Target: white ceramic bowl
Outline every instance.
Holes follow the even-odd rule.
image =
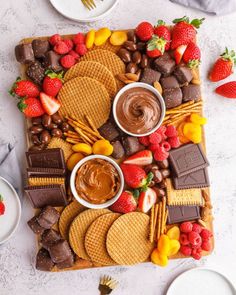
[[[94,209],[99,209],[106,208],[112,205],[120,196],[123,190],[124,186],[124,177],[121,169],[117,163],[112,159],[106,156],[100,155],[92,155],[86,157],[78,162],[72,171],[70,179],[70,187],[73,195],[79,203],[86,207]],[[119,175],[120,179],[120,188],[116,195],[111,199],[104,203],[100,204],[96,204],[90,203],[85,200],[78,195],[75,185],[76,174],[78,170],[83,164],[92,159],[102,159],[112,164],[116,169]]]
[[[125,86],[119,91],[115,97],[113,104],[113,114],[115,121],[119,128],[127,134],[133,136],[138,137],[145,136],[149,135],[158,129],[161,125],[163,121],[165,116],[166,108],[164,100],[160,93],[152,86],[148,84],[140,82],[135,82]],[[140,134],[131,133],[124,128],[122,126],[119,122],[117,117],[116,110],[117,103],[121,95],[126,91],[133,88],[135,88],[138,87],[144,88],[150,91],[155,94],[160,104],[161,110],[161,116],[159,121],[157,125],[150,131],[146,133]]]

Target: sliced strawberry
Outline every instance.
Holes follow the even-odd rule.
[[[133,192],[128,191],[124,191],[116,202],[111,206],[110,207],[111,210],[115,212],[124,213],[128,213],[133,211],[136,210],[137,206],[136,200],[135,199],[132,193]]]
[[[3,198],[1,194],[0,195],[0,215],[3,215],[5,212],[5,206],[3,202]]]
[[[174,57],[177,65],[178,64],[179,64],[187,47],[187,45],[180,45],[180,46],[176,48],[174,52]]]
[[[138,207],[142,212],[147,213],[156,202],[157,200],[157,196],[156,192],[152,189],[151,188],[147,188],[146,191],[141,192],[139,198]]]
[[[59,101],[57,99],[42,92],[40,94],[40,100],[45,111],[48,115],[52,115],[58,111],[61,105]]]
[[[216,93],[224,97],[231,98],[231,99],[235,99],[236,97],[236,81],[232,81],[227,83],[226,83],[216,88],[215,91]]]
[[[123,163],[126,164],[133,164],[143,166],[151,164],[153,160],[152,152],[149,150],[145,150],[138,152],[135,154],[126,159]]]

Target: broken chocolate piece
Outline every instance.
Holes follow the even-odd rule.
[[[34,217],[30,219],[27,223],[31,230],[36,234],[42,234],[44,232],[45,228],[41,227],[38,222],[37,220],[37,216],[34,216]]]
[[[196,220],[200,218],[200,210],[199,206],[168,206],[168,216],[167,223],[169,224],[173,224],[182,222],[187,221]]]
[[[47,231],[46,229],[42,235],[41,239],[41,243],[44,248],[48,250],[51,245],[56,242],[60,240],[61,238],[60,234],[58,233],[60,232],[58,232],[53,229],[47,229]]]
[[[141,145],[136,137],[129,136],[124,139],[123,140],[123,144],[125,151],[126,156],[129,156],[135,153],[144,149],[145,149],[143,145]]]
[[[170,109],[178,106],[181,105],[182,101],[182,92],[180,88],[179,87],[177,88],[172,88],[164,89],[163,94],[163,96],[165,103],[167,109]]]
[[[52,260],[56,263],[60,263],[66,260],[71,256],[73,256],[72,252],[67,241],[62,239],[53,244],[49,247],[49,252]]]
[[[166,76],[166,75],[170,75],[174,70],[175,68],[175,62],[170,56],[168,53],[164,53],[163,55],[154,60],[153,64],[154,68],[160,72],[162,74]]]
[[[37,270],[46,271],[51,271],[54,266],[55,265],[50,256],[48,251],[46,249],[42,248],[38,251],[38,253],[36,257],[36,268]]]
[[[176,77],[180,84],[181,85],[183,85],[190,82],[193,78],[192,73],[190,68],[186,66],[180,66],[176,67],[176,68],[174,72],[175,77]]]
[[[207,168],[203,168],[203,169],[198,170],[189,174],[185,175],[181,177],[173,177],[173,185],[176,190],[186,189],[195,188],[209,187],[210,186]]]
[[[161,84],[163,89],[172,88],[178,88],[179,86],[179,84],[176,78],[174,78],[176,77],[172,75],[172,76],[162,78],[160,81]]]
[[[34,61],[35,60],[33,51],[31,43],[27,44],[20,44],[15,47],[15,56],[17,61],[21,63],[29,63]]]
[[[35,61],[30,64],[26,72],[27,75],[33,82],[37,84],[41,84],[44,78],[45,69],[43,67],[39,61]]]
[[[56,264],[56,266],[60,269],[68,268],[73,266],[74,262],[74,256],[72,255],[70,255],[67,259],[61,262]]]
[[[161,74],[157,71],[154,70],[150,68],[145,68],[143,71],[142,77],[140,81],[141,82],[146,83],[152,85],[155,81],[159,81],[159,80],[161,76]]]
[[[46,67],[44,68],[50,69],[57,72],[62,70],[62,66],[60,65],[59,61],[61,57],[61,56],[55,53],[54,51],[50,50],[45,54],[45,58],[43,64]]]
[[[115,139],[119,136],[119,133],[114,124],[110,122],[107,122],[101,126],[98,130],[102,137],[103,137],[109,141],[111,141]]]
[[[183,101],[186,102],[192,100],[197,101],[201,99],[201,95],[200,86],[198,85],[189,84],[188,86],[184,86],[182,89],[183,93]]]
[[[42,210],[39,215],[38,214],[37,220],[40,226],[46,229],[50,229],[58,220],[60,216],[60,214],[54,207],[48,206],[43,209]]]
[[[116,159],[118,159],[122,158],[125,154],[124,148],[123,147],[120,141],[119,140],[115,140],[117,141],[111,142],[111,143],[113,147],[113,152],[111,156]]]
[[[45,40],[36,39],[32,41],[32,46],[35,58],[39,58],[40,59],[45,57],[46,52],[50,50],[50,46],[49,41]]]

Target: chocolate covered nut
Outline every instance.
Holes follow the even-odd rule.
[[[42,117],[42,125],[47,128],[51,123],[52,121],[51,116],[47,114],[44,114]]]
[[[36,268],[37,270],[46,271],[51,271],[55,265],[50,256],[48,251],[46,249],[42,248],[38,251],[38,253],[36,257]]]
[[[29,132],[32,134],[39,134],[43,131],[43,127],[40,123],[40,125],[34,125],[29,128]]]
[[[201,99],[201,95],[200,86],[196,85],[189,84],[188,86],[184,86],[182,89],[183,95],[183,101],[186,102],[192,100],[197,101]]]
[[[47,130],[43,130],[41,134],[40,135],[40,140],[42,143],[43,144],[47,144],[49,143],[51,139],[51,135],[50,134]]]
[[[162,86],[162,88],[166,89],[169,88],[178,88],[179,86],[179,84],[175,76],[168,76],[170,77],[165,77],[161,79],[160,78],[160,82]]]
[[[127,37],[129,41],[131,41],[135,43],[137,42],[137,38],[134,30],[129,30],[127,33]]]
[[[163,179],[162,182],[161,182],[158,184],[160,188],[165,189],[167,186],[166,179]]]
[[[180,88],[170,88],[168,89],[164,89],[163,93],[163,97],[165,102],[166,108],[169,109],[179,106],[182,102],[182,92]]]
[[[30,43],[28,44],[20,44],[15,47],[15,56],[17,61],[21,63],[29,63],[34,61],[35,60],[33,51],[32,46]]]
[[[60,216],[59,212],[53,207],[49,206],[43,208],[38,217],[37,216],[37,221],[41,227],[45,228],[46,229],[50,229],[58,220]]]
[[[44,58],[46,52],[50,50],[50,46],[48,41],[46,40],[44,40],[36,39],[32,41],[32,46],[34,54],[35,57],[38,58]]]
[[[168,178],[170,175],[170,170],[168,169],[161,169],[160,171],[163,177],[164,178]]]
[[[143,42],[138,42],[137,45],[137,50],[141,51],[145,51],[146,49],[146,44]]]
[[[123,140],[123,148],[124,146],[126,156],[129,156],[139,151],[144,149],[145,148],[141,145],[136,137],[129,136],[124,139]]]
[[[123,62],[128,63],[131,61],[131,55],[129,51],[124,48],[121,48],[117,53],[117,54],[121,59]]]
[[[143,73],[141,78],[141,82],[146,83],[152,85],[155,81],[159,81],[161,74],[157,71],[154,70],[150,68],[145,68],[143,71]]]
[[[46,69],[47,68],[57,72],[62,70],[62,66],[60,65],[59,61],[61,57],[61,56],[55,53],[55,52],[51,50],[49,51],[45,54],[44,63],[43,63]]]
[[[30,64],[26,72],[27,75],[33,82],[37,84],[41,84],[44,78],[45,69],[43,67],[39,61],[35,61]]]
[[[32,126],[33,125],[38,125],[42,123],[42,117],[35,117],[31,119]]]
[[[153,187],[153,188],[157,195],[157,197],[162,197],[166,195],[165,190],[156,186]]]
[[[48,125],[47,129],[50,130],[52,130],[59,127],[58,126],[57,124],[52,122],[52,123]]]
[[[50,246],[61,239],[61,237],[59,233],[60,232],[58,232],[53,229],[48,229],[44,231],[41,238],[41,243],[44,248],[48,250]]]
[[[138,69],[137,65],[134,63],[130,62],[126,67],[126,71],[127,73],[131,73],[135,74]]]
[[[60,129],[64,132],[68,132],[66,131],[70,130],[70,126],[67,122],[63,122],[60,127],[62,128]]]
[[[149,171],[152,173],[153,173],[153,180],[155,183],[159,183],[163,180],[163,176],[161,172],[159,172],[161,171],[155,168],[153,168]]]
[[[142,56],[140,52],[139,51],[135,51],[132,55],[132,61],[133,63],[138,64],[141,62]]]
[[[37,216],[34,216],[34,217],[30,219],[27,223],[31,230],[36,234],[41,234],[43,233],[45,229],[39,225],[39,224],[37,220]]]
[[[40,151],[44,149],[46,147],[43,145],[32,145],[29,149],[29,151]]]
[[[168,159],[166,159],[162,161],[158,161],[156,162],[159,168],[161,169],[165,169],[169,167],[169,163]]]
[[[61,124],[63,121],[61,116],[57,113],[54,114],[50,117],[52,117],[52,121],[57,124]]]
[[[56,264],[56,266],[60,269],[68,268],[72,266],[73,266],[74,262],[74,256],[72,255],[70,256],[65,260],[62,262]]]
[[[159,167],[155,164],[150,164],[146,166],[145,165],[144,169],[147,174],[153,169],[159,169]]]
[[[60,263],[64,261],[70,257],[71,256],[73,256],[72,252],[67,241],[62,239],[53,244],[49,247],[49,251],[52,261],[56,263]]]
[[[164,53],[163,55],[154,60],[153,64],[154,68],[160,72],[161,73],[165,75],[169,75],[174,71],[175,65],[175,61],[170,57],[168,53]]]
[[[180,66],[176,67],[176,68],[174,72],[175,77],[176,77],[180,84],[181,85],[185,85],[183,84],[188,83],[192,80],[193,76],[190,68],[186,66]]]
[[[61,130],[58,128],[54,128],[56,129],[52,129],[51,134],[53,137],[57,137],[58,138],[62,137],[62,135],[63,135]]]
[[[113,152],[111,156],[116,159],[118,159],[122,158],[125,154],[124,148],[123,147],[120,141],[119,140],[115,140],[117,141],[111,142],[111,143],[113,147]]]
[[[124,46],[127,50],[132,51],[136,51],[137,49],[137,45],[132,41],[125,41],[123,45],[123,48]]]
[[[115,126],[115,125],[110,122],[106,122],[106,123],[102,125],[99,129],[99,134],[100,132],[101,136],[110,141],[112,141],[118,137],[119,135],[119,133]]]
[[[31,140],[34,145],[39,146],[42,144],[40,140],[39,139],[38,135],[34,134],[31,136]]]
[[[142,54],[140,65],[141,68],[146,68],[148,65],[148,58],[146,54]]]

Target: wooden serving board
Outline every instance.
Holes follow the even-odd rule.
[[[59,269],[56,267],[51,271],[55,272],[62,271],[77,270],[89,268],[101,267],[105,267],[105,266],[97,264],[87,260],[82,259],[76,256],[76,260],[75,263],[72,267],[64,269]],[[95,46],[90,50],[103,49],[109,50],[115,53],[120,49],[120,46],[112,46],[108,40],[104,45],[97,47]],[[32,144],[29,134],[28,129],[29,129],[31,125],[31,121],[28,119],[25,120],[25,133],[27,145],[28,149]],[[47,40],[50,38],[48,36],[44,36],[42,37],[26,38],[20,41],[20,43],[31,43],[31,42],[36,39]],[[26,73],[26,65],[20,65],[20,67],[21,77],[26,78],[27,78]],[[180,253],[170,257],[170,259],[185,259],[189,258]],[[206,145],[204,128],[203,127],[202,140],[202,144],[205,154],[206,152]],[[214,222],[210,221],[206,222],[207,228],[213,232],[213,223]],[[212,248],[211,252],[209,252],[203,251],[203,256],[209,255],[213,250],[214,248],[214,236],[212,239]],[[74,35],[65,35],[62,37],[72,39]],[[208,188],[204,188],[204,189],[208,194],[210,197],[210,191],[209,186]],[[40,248],[39,237],[36,238],[37,242],[38,248]],[[61,207],[56,209],[61,212],[65,208]],[[57,223],[53,228],[59,231]],[[203,108],[202,106],[201,114],[203,115]],[[174,226],[172,225],[168,226],[166,228]],[[37,210],[34,212],[36,213],[39,211]],[[144,263],[151,261],[149,260]],[[129,30],[125,30],[123,31],[127,31]],[[116,266],[118,265],[113,265]]]

